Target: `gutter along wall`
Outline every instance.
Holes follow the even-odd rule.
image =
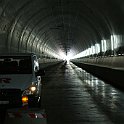
[[[88,59],[71,61],[74,63],[74,64],[80,67],[96,76],[107,82],[105,83],[109,83],[120,88],[124,88],[124,56],[118,56],[114,57],[106,57],[90,59],[86,58]]]

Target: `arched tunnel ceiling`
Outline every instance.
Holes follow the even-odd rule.
[[[123,0],[17,0],[0,0],[0,30],[1,34],[5,33],[6,35],[5,39],[6,51],[11,52],[34,52],[38,54],[38,55],[45,54],[59,58],[62,52],[67,55],[70,54],[75,55],[81,52],[96,43],[100,43],[102,39],[110,39],[112,34],[116,34],[123,35],[124,25],[124,4]],[[0,40],[1,44],[4,41]]]

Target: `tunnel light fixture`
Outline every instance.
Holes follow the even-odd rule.
[[[119,45],[120,44],[120,40],[121,36],[119,35],[111,35],[111,50],[112,50],[116,49]]]
[[[116,35],[113,35],[114,39],[114,49],[116,49],[118,45],[118,40]]]
[[[101,42],[102,52],[105,52],[107,48],[106,44],[106,40],[101,40]]]
[[[95,44],[95,52],[97,55],[100,51],[100,44]]]
[[[72,59],[74,59],[82,57],[85,51],[84,51],[80,53],[71,58]]]
[[[92,53],[92,49],[90,48],[89,48],[85,51],[88,53],[83,55],[85,56],[88,56]]]
[[[114,39],[112,34],[111,37],[111,50],[114,50]]]
[[[90,54],[95,54],[95,46],[91,46],[92,53]]]
[[[109,49],[108,46],[109,44],[111,46],[111,50],[113,50],[117,48],[121,45],[122,40],[122,36],[120,35],[111,35],[111,40],[109,40],[110,41],[112,42],[108,42],[108,40],[106,40],[105,39],[101,40],[101,44],[96,43],[94,46],[92,46],[89,48],[74,56],[73,59],[79,58],[91,55],[100,53],[100,51],[105,52]],[[124,55],[123,53],[122,55]]]
[[[76,55],[71,59],[74,59],[84,57],[92,55],[97,54],[100,52],[100,44],[97,43],[93,46],[92,46],[89,48]],[[103,50],[106,51],[106,40],[102,40]]]
[[[72,58],[73,59],[84,57],[89,56],[94,54],[98,54],[100,51],[100,44],[94,44],[96,45],[92,46],[89,48],[83,51]],[[106,44],[105,43],[105,45],[106,45]]]
[[[76,55],[72,58],[71,59],[81,58],[82,57],[89,56],[92,52],[92,48],[89,48]],[[94,48],[93,47],[93,49],[94,49]]]
[[[118,47],[119,43],[119,35],[115,35],[113,36],[114,38],[114,49],[116,49]]]

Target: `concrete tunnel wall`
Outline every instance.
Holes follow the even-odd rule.
[[[106,67],[115,69],[120,70],[124,70],[124,56],[112,56],[108,57],[101,57],[87,58],[82,59],[74,60],[71,62],[83,63],[90,64],[98,66]]]
[[[45,68],[50,66],[53,65],[60,63],[63,60],[57,59],[56,55],[55,57],[50,55],[49,56],[49,51],[48,49],[50,48],[43,47],[42,50],[43,48],[42,54],[41,52],[39,56],[39,51],[34,51],[36,50],[32,51],[30,50],[28,51],[22,48],[21,49],[20,51],[17,44],[13,44],[10,40],[11,39],[10,36],[11,29],[10,26],[11,28],[10,22],[11,22],[10,18],[7,18],[1,15],[0,20],[0,53],[11,53],[9,52],[14,53],[22,52],[24,53],[28,52],[32,52],[36,54],[37,54],[40,65],[40,68]],[[17,29],[19,32],[20,28],[21,27],[16,27],[15,33],[16,31]],[[14,36],[17,37],[18,37],[18,35]],[[41,58],[39,61],[39,57]],[[26,46],[26,44],[23,45]]]
[[[97,64],[101,66],[107,66],[117,68],[123,68],[124,64],[123,65],[124,43],[124,12],[123,8],[124,2],[123,0],[100,0],[102,1],[96,0],[89,0],[85,1],[77,0],[79,1],[73,0],[61,0],[59,1],[55,0],[51,2],[51,0],[17,0],[19,1],[13,0],[3,0],[0,4],[0,53],[21,52],[33,52],[37,54],[40,59],[41,57],[40,63],[44,64],[44,66],[60,62],[62,58],[59,53],[59,51],[63,51],[68,54],[72,52],[72,55],[75,55],[93,46],[97,43],[101,43],[102,40],[106,40],[106,48],[103,50],[101,45],[99,53],[94,53],[90,55],[73,60],[75,61],[82,62],[92,64]],[[111,44],[112,38],[114,46]],[[65,39],[69,37],[69,40]],[[118,44],[115,44],[117,40]]]

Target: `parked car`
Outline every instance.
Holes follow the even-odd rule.
[[[15,53],[13,54],[1,54],[0,57],[0,105],[12,106],[12,107],[29,105],[30,106],[35,106],[40,107],[41,101],[41,94],[42,88],[41,79],[41,75],[42,75],[44,71],[40,70],[38,60],[36,55],[32,53]]]

